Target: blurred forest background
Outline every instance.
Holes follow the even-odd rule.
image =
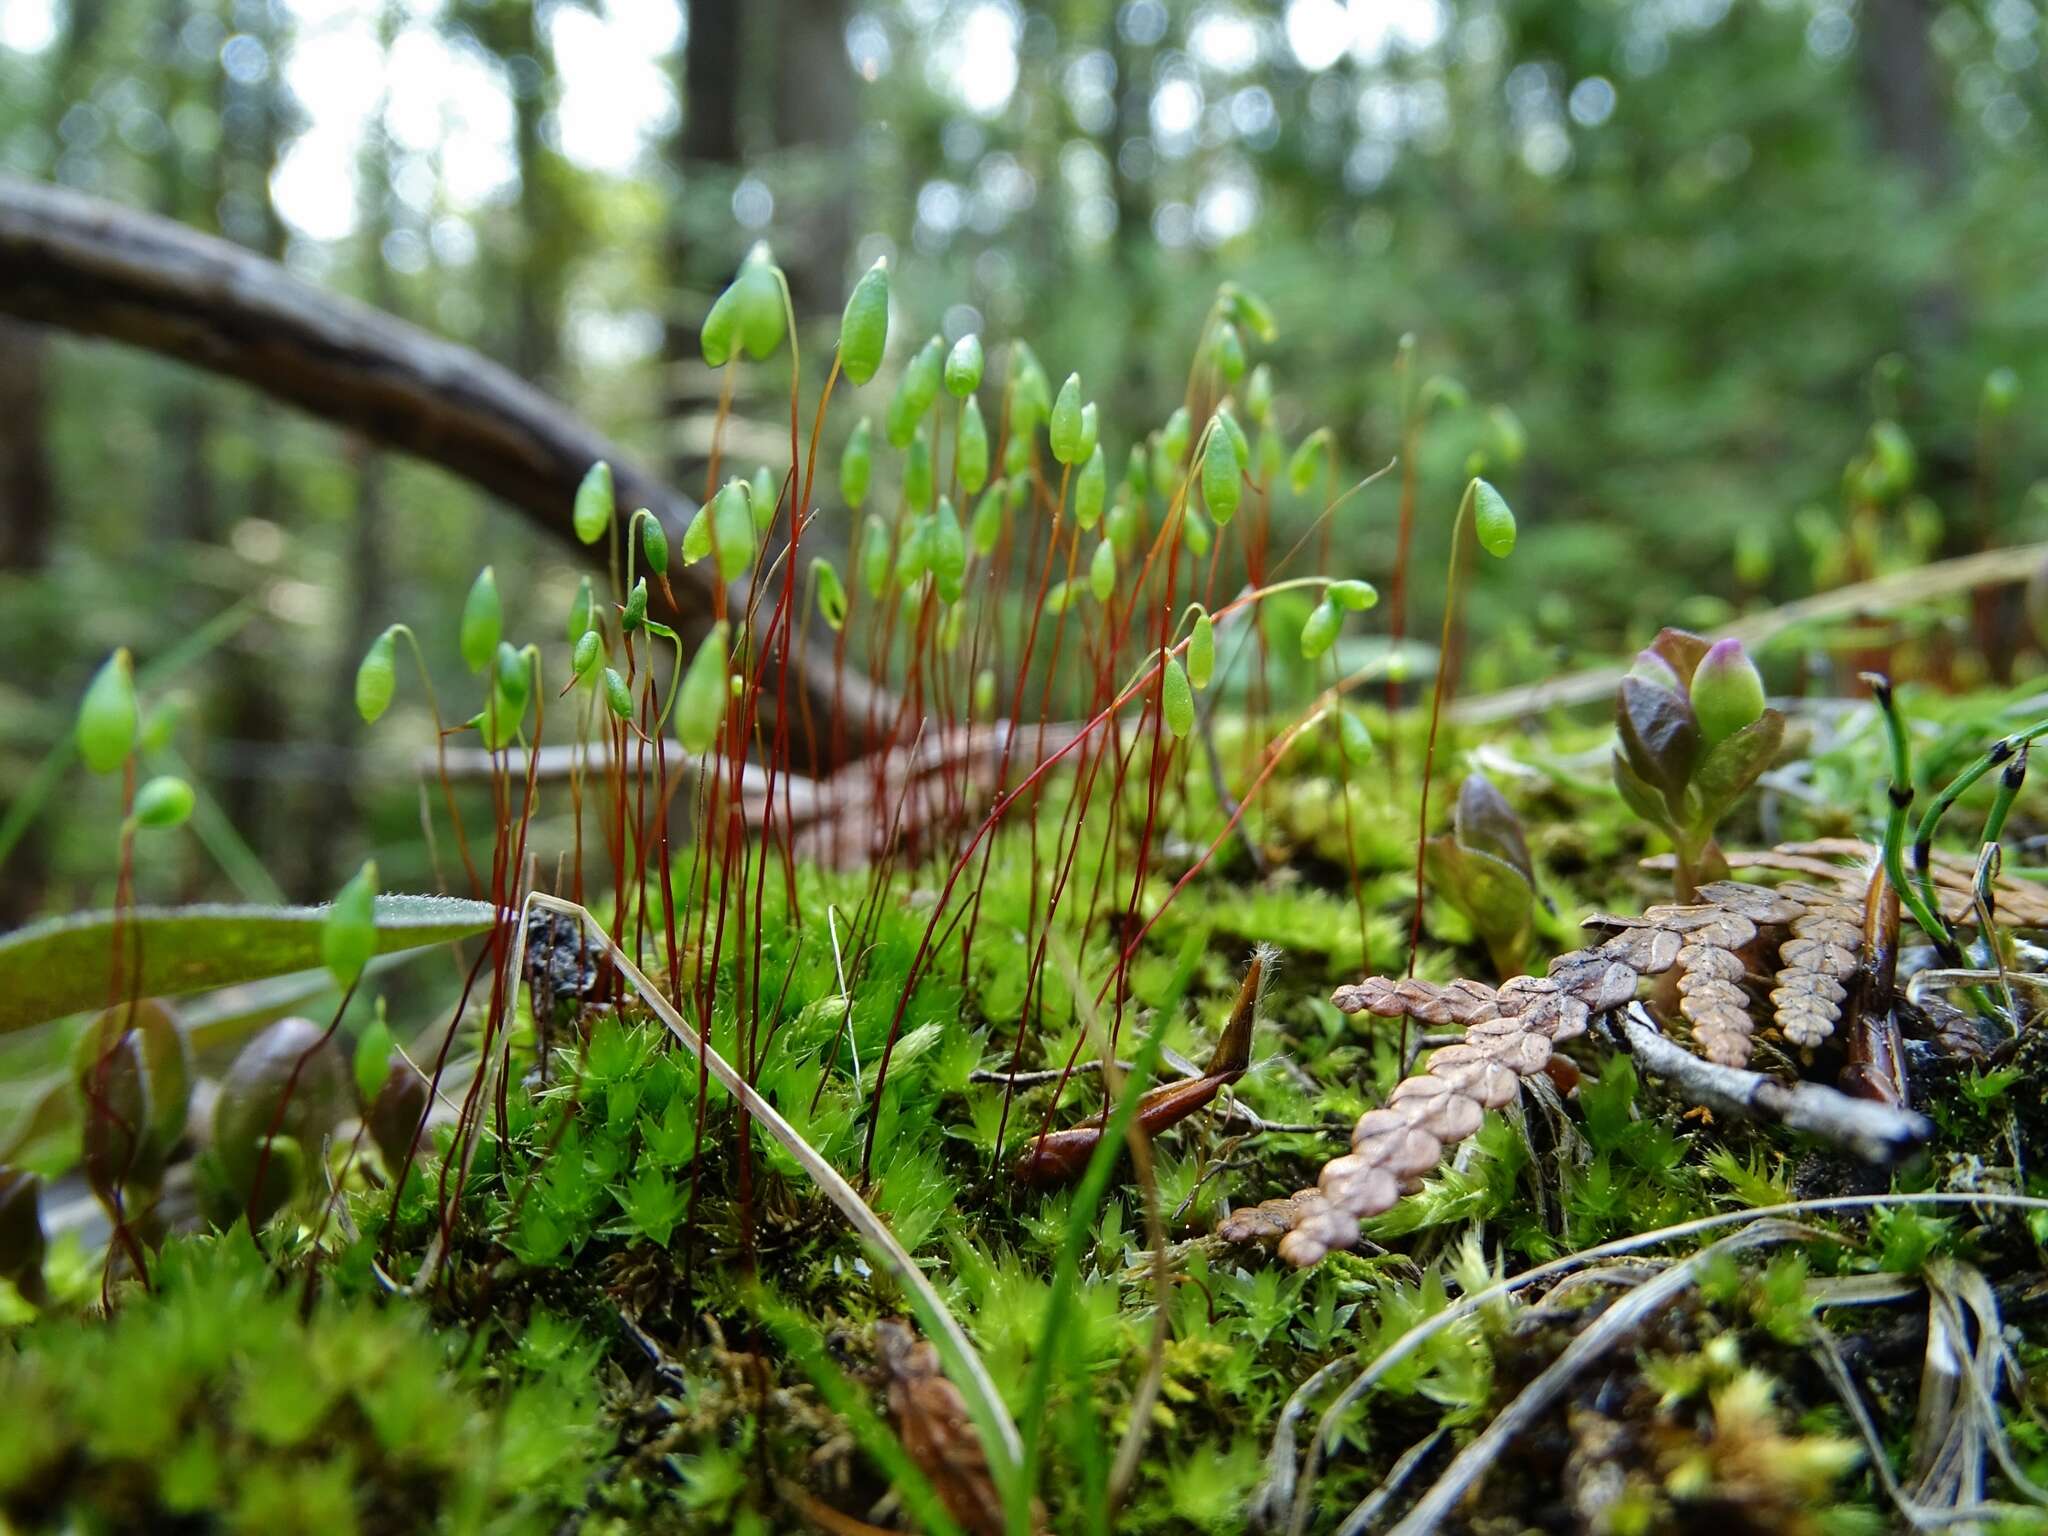
[[[0,0],[0,172],[67,185],[215,233],[502,361],[699,493],[717,386],[695,353],[696,324],[751,242],[769,239],[826,345],[853,274],[886,251],[898,278],[893,353],[934,330],[1027,336],[1056,379],[1077,368],[1111,421],[1159,421],[1178,400],[1191,342],[1220,278],[1264,293],[1278,313],[1279,418],[1292,436],[1330,423],[1354,475],[1388,460],[1399,440],[1395,346],[1413,331],[1420,372],[1457,378],[1476,402],[1427,438],[1418,571],[1435,572],[1467,450],[1511,409],[1528,449],[1506,483],[1525,524],[1523,554],[1476,589],[1467,687],[1521,680],[1636,644],[1661,622],[1701,623],[1870,572],[1843,544],[1852,502],[1881,502],[1882,567],[2044,535],[2048,508],[2030,489],[2048,463],[2048,80],[2038,0],[1122,0]],[[175,679],[187,711],[169,739],[207,794],[198,833],[146,872],[142,897],[320,897],[374,841],[407,839],[425,717],[367,742],[349,702],[355,662],[378,629],[403,616],[452,664],[456,601],[480,562],[493,561],[516,626],[552,632],[580,570],[577,555],[444,475],[379,454],[237,388],[164,362],[1,324],[0,359],[0,803],[20,807],[94,665],[124,642],[144,665],[192,637],[227,636]],[[34,822],[5,827],[0,922],[106,899],[114,788],[66,773]],[[1382,582],[1392,559],[1393,495],[1383,487],[1344,509],[1337,565]],[[1904,479],[1844,489],[1877,421],[1913,456]],[[760,378],[730,441],[743,469],[785,405]]]

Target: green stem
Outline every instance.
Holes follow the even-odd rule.
[[[1022,1473],[1004,1489],[1008,1530],[1016,1536],[1031,1530],[1029,1500],[1040,1463],[1040,1446],[1054,1370],[1066,1347],[1066,1324],[1083,1251],[1093,1239],[1094,1214],[1102,1201],[1163,1042],[1155,1031],[1141,1045],[1109,1121],[1090,1158],[1081,1183],[1072,1199],[1046,1305],[1044,1324],[1038,1340],[1019,1424],[1024,1446]]]
[[[1914,872],[1922,897],[1931,905],[1934,899],[1931,874],[1932,843],[1940,821],[1959,798],[1992,768],[2008,761],[2014,753],[2048,732],[2048,720],[2040,720],[2018,733],[1998,740],[1979,758],[1954,779],[1936,796],[1917,827],[1912,851]]]
[[[1882,713],[1891,749],[1892,769],[1886,792],[1889,804],[1883,847],[1883,859],[1887,877],[1910,911],[1916,923],[1952,967],[1963,964],[1960,947],[1928,891],[1908,884],[1904,863],[1904,845],[1908,812],[1914,799],[1908,738],[1889,680],[1881,674],[1867,672],[1860,675],[1872,691]]]
[[[1417,849],[1415,871],[1415,902],[1407,974],[1413,976],[1418,959],[1425,891],[1425,857],[1430,789],[1442,708],[1451,630],[1456,608],[1457,588],[1463,528],[1475,498],[1478,480],[1469,482],[1456,514],[1452,531],[1443,621],[1432,693],[1432,704],[1417,822]]]
[[[2005,823],[2026,777],[2030,746],[2024,743],[2008,763],[2002,775],[1982,832],[1975,890],[1977,907],[1985,930],[1980,939],[1995,959],[2000,954],[1991,922],[1995,908],[1993,884],[2002,861],[1998,851]]]
[[[401,622],[392,626],[392,632],[403,637],[414,655],[417,670],[429,703],[434,723],[438,774],[460,854],[470,881],[472,895],[480,895],[484,888],[473,860],[446,767],[445,754],[445,729],[436,691],[420,645],[410,626]]]

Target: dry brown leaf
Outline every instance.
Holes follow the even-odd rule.
[[[956,1522],[972,1536],[1002,1536],[1005,1526],[1002,1503],[964,1397],[943,1372],[937,1350],[903,1321],[883,1318],[875,1323],[875,1345],[886,1379],[888,1402],[901,1442]]]

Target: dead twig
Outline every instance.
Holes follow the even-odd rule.
[[[1705,1061],[1658,1031],[1640,1004],[1633,1004],[1617,1020],[1626,1045],[1644,1070],[1671,1083],[1688,1101],[1719,1113],[1769,1122],[1812,1135],[1880,1166],[1898,1161],[1932,1137],[1933,1124],[1918,1113],[1873,1100],[1856,1098],[1822,1084],[1803,1081],[1786,1084],[1754,1071]]]

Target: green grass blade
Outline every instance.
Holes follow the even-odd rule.
[[[322,966],[321,939],[326,907],[197,905],[171,908],[138,907],[120,916],[121,940],[129,955],[139,957],[139,974],[130,977],[137,996],[173,996]],[[105,1005],[116,926],[115,913],[103,911],[50,920],[0,937],[0,1033]],[[391,953],[470,937],[490,929],[497,913],[489,903],[441,897],[384,895],[376,904],[377,953]]]
[[[1048,1298],[1045,1322],[1034,1357],[1019,1429],[1024,1437],[1026,1475],[1023,1504],[1009,1512],[1012,1532],[1028,1529],[1028,1488],[1033,1484],[1055,1366],[1061,1354],[1065,1328],[1071,1312],[1081,1257],[1092,1240],[1095,1214],[1101,1203],[1161,1049],[1161,1034],[1156,1030],[1141,1043],[1102,1138],[1096,1146],[1070,1206]]]
[[[894,1490],[920,1525],[937,1536],[960,1536],[960,1529],[896,1434],[872,1408],[865,1393],[856,1387],[825,1351],[808,1320],[764,1290],[756,1290],[751,1297],[751,1307],[776,1336],[785,1351],[811,1381],[826,1405],[842,1418],[861,1447],[887,1475]]]

